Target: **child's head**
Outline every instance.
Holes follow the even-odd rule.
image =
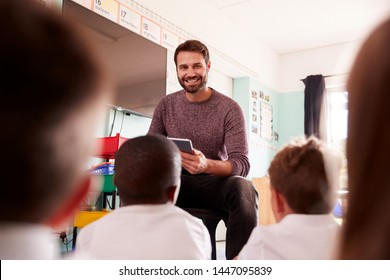
[[[176,145],[165,137],[160,135],[146,135],[127,140],[120,148],[115,157],[115,173],[114,182],[118,189],[121,199],[122,205],[147,204],[162,204],[170,201],[175,202],[180,186],[181,162],[180,153]]]
[[[0,91],[1,95],[0,126],[3,132],[0,142],[3,158],[1,162],[2,196],[6,198],[2,203],[4,210],[0,215],[0,221],[44,223],[54,219],[60,209],[70,209],[69,201],[82,196],[88,188],[88,179],[84,173],[86,161],[92,154],[92,145],[97,123],[105,112],[105,107],[112,97],[106,83],[106,76],[91,43],[85,37],[76,26],[67,21],[59,14],[52,12],[36,1],[23,1],[1,0],[0,5],[0,31],[2,35],[0,46]]]
[[[298,139],[284,148],[276,154],[268,170],[270,178],[271,188],[273,192],[273,200],[275,197],[274,193],[282,195],[288,208],[287,213],[308,214],[326,214],[331,212],[334,206],[335,200],[335,196],[341,169],[341,157],[329,149],[316,138],[312,137],[308,139]]]

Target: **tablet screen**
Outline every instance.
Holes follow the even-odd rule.
[[[168,137],[168,139],[172,140],[177,145],[180,150],[180,151],[190,153],[192,154],[193,153],[193,149],[191,140],[187,139],[177,138],[172,138]]]

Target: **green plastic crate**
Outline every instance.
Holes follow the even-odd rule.
[[[114,175],[97,175],[95,176],[99,176],[103,177],[103,181],[102,192],[109,193],[113,193],[111,192],[116,191],[116,188],[114,184]]]

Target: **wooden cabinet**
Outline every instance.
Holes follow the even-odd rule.
[[[274,215],[272,211],[271,202],[271,195],[269,178],[267,177],[261,177],[257,178],[253,178],[252,181],[259,195],[258,224],[265,225],[272,224],[276,223]]]

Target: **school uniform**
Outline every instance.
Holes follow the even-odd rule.
[[[209,233],[201,220],[189,214],[171,203],[166,204],[150,205],[136,205],[121,207],[115,210],[96,221],[81,229],[80,233],[77,238],[76,249],[76,254],[80,253],[88,255],[95,259],[136,259],[140,260],[149,259],[161,260],[166,259],[182,259],[186,260],[197,259],[211,259],[211,243]]]
[[[4,223],[0,225],[0,259],[5,260],[31,260],[35,259],[39,260],[60,259],[60,247],[59,242],[51,232],[50,228],[39,224],[21,223]]]
[[[289,214],[282,219],[279,223],[270,225],[258,226],[254,229],[247,243],[239,253],[238,259],[245,260],[263,259],[274,260],[288,259],[293,260],[308,260],[312,259],[317,260],[330,259],[332,258],[339,231],[339,226],[335,221],[332,215],[313,215]]]

